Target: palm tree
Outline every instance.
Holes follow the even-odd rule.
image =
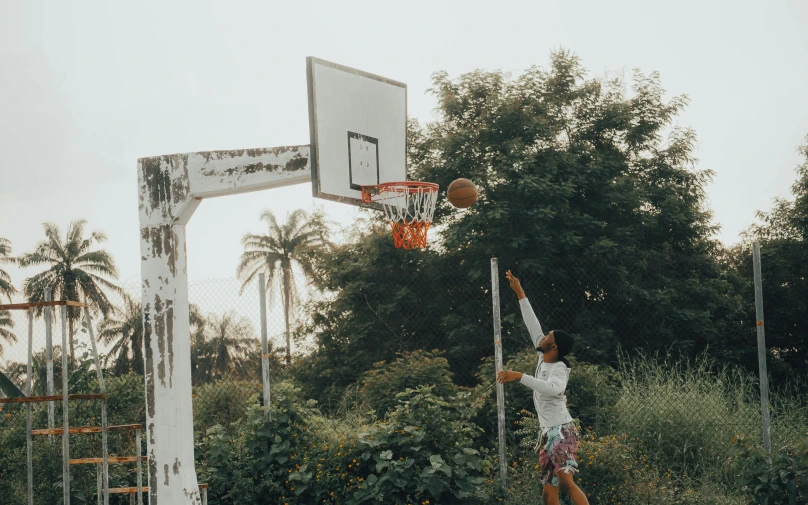
[[[297,267],[308,279],[317,276],[314,261],[317,253],[327,245],[327,228],[322,212],[317,212],[311,217],[301,208],[288,215],[284,224],[279,224],[271,211],[265,209],[260,218],[268,224],[268,235],[246,234],[242,240],[245,250],[242,254],[237,271],[238,277],[242,279],[242,290],[261,273],[266,273],[267,288],[272,302],[276,290],[271,287],[277,285],[282,296],[285,324],[286,352],[286,365],[291,364],[291,320],[294,306],[300,301],[293,278],[293,266]]]
[[[119,375],[132,371],[139,374],[144,375],[143,344],[143,333],[142,306],[140,302],[125,294],[125,309],[119,318],[116,313],[102,321],[98,329],[98,337],[101,342],[112,344],[105,359],[107,363],[114,358],[113,373]],[[204,322],[196,305],[190,303],[190,318],[192,330],[203,326]]]
[[[0,268],[0,296],[4,296],[8,298],[9,302],[12,302],[12,295],[17,292],[11,281],[10,275]],[[0,237],[0,264],[13,262],[14,260],[11,256],[12,247],[11,246],[11,242],[7,239]]]
[[[237,315],[233,310],[220,316],[209,316],[202,332],[196,332],[192,337],[192,360],[194,364],[193,375],[194,383],[198,383],[221,378],[229,373],[243,375],[248,371],[249,366],[245,359],[249,354],[257,339],[252,325],[248,319]]]
[[[125,296],[125,307],[121,317],[110,316],[102,321],[98,329],[98,337],[101,342],[112,344],[105,359],[108,363],[114,356],[113,374],[120,375],[132,371],[142,375],[144,373],[143,366],[143,353],[142,349],[143,341],[142,307],[140,302],[133,300],[130,296]]]
[[[84,238],[85,219],[70,222],[64,241],[60,236],[59,228],[55,224],[43,223],[46,239],[37,244],[32,252],[25,253],[18,258],[19,266],[26,267],[41,265],[49,265],[48,269],[26,279],[23,284],[23,293],[30,302],[40,302],[45,300],[45,289],[50,288],[55,299],[62,301],[69,300],[86,302],[94,313],[100,312],[106,318],[117,310],[107,296],[106,290],[122,294],[123,290],[105,277],[117,278],[118,273],[112,256],[104,250],[92,250],[94,244],[106,241],[106,235],[99,231],[92,232],[89,237]],[[73,328],[81,313],[80,309],[73,307],[67,307],[70,341],[70,358],[74,360]],[[37,311],[37,316],[43,312],[41,306]]]
[[[2,355],[3,348],[2,344],[2,340],[12,343],[17,341],[17,337],[11,330],[14,326],[13,320],[9,311],[0,311],[0,355]]]
[[[14,325],[13,320],[9,311],[0,311],[0,341],[4,340],[14,343],[17,339],[11,329]],[[17,291],[13,285],[9,274],[0,268],[0,296],[4,296],[8,298],[9,302],[13,302],[12,297]],[[0,237],[0,264],[14,261],[11,257],[11,242],[7,239]],[[0,342],[0,353],[2,353],[2,343]]]

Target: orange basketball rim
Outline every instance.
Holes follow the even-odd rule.
[[[364,203],[381,203],[392,229],[395,247],[406,249],[422,249],[427,247],[427,233],[432,221],[437,200],[439,186],[434,183],[415,181],[406,181],[402,182],[387,182],[371,186],[362,186],[362,199]]]

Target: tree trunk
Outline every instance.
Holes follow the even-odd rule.
[[[292,290],[291,281],[291,268],[285,267],[283,270],[283,286],[285,326],[286,348],[286,364],[287,366],[291,364],[291,343],[290,320],[291,288]]]
[[[71,364],[75,362],[74,349],[74,333],[73,329],[74,321],[72,317],[70,317],[69,308],[68,309],[68,323],[69,351],[69,355]]]
[[[142,347],[142,338],[135,338],[132,343],[133,359],[133,366],[130,368],[140,375],[144,375],[144,369]]]

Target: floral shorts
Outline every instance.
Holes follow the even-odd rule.
[[[560,470],[570,474],[578,473],[577,453],[578,445],[578,432],[574,423],[568,423],[563,425],[559,425],[543,430],[535,449],[539,451],[539,460],[541,472],[541,484],[546,485],[558,486],[559,482],[556,475]]]

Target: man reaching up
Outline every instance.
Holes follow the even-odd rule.
[[[568,494],[575,505],[589,505],[587,498],[574,482],[573,477],[578,471],[577,455],[578,441],[578,431],[566,407],[565,391],[570,373],[570,364],[564,357],[571,351],[574,341],[571,335],[559,330],[550,331],[547,335],[543,334],[540,324],[517,278],[509,270],[505,273],[512,289],[518,297],[523,318],[538,354],[538,362],[534,376],[507,370],[499,371],[497,381],[502,384],[516,380],[533,390],[533,398],[540,424],[541,431],[536,448],[539,452],[544,505],[559,505],[559,489]]]

